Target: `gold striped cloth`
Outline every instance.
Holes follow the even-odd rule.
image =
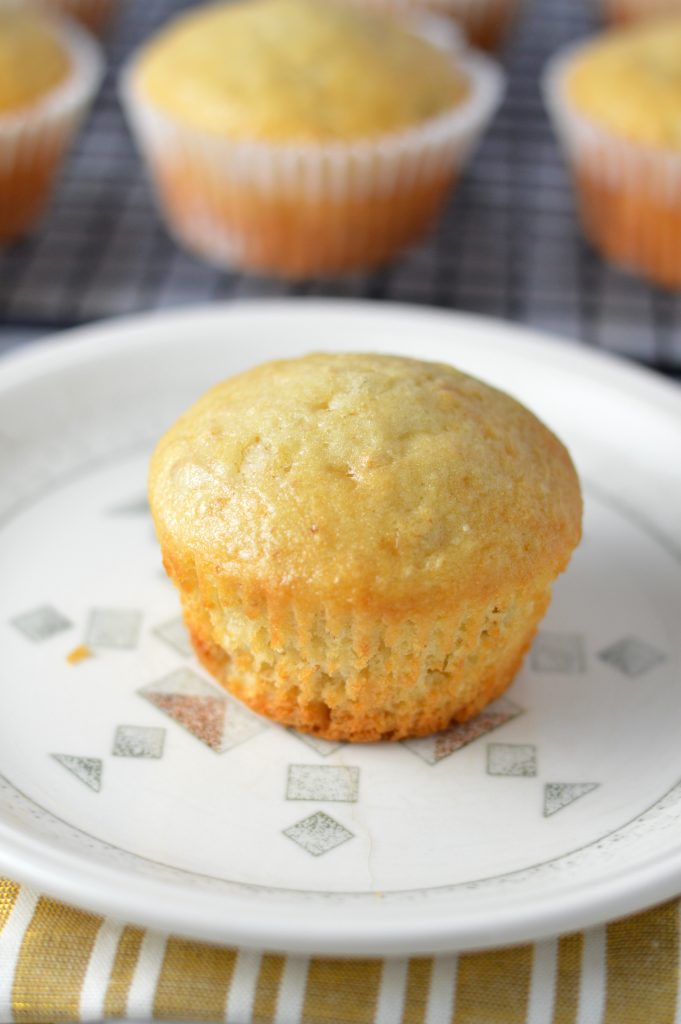
[[[15,883],[0,879],[0,1022],[35,1024],[111,1019],[219,1022],[238,1024],[681,1024],[679,989],[679,900],[617,922],[536,944],[478,953],[417,958],[344,960],[292,957],[212,946],[125,925],[63,905]]]

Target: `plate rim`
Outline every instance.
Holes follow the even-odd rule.
[[[45,856],[44,841],[14,834],[6,821],[0,819],[0,867],[11,876],[74,905],[143,926],[205,940],[298,953],[353,956],[453,952],[542,939],[630,913],[677,894],[681,889],[681,846],[659,858],[593,883],[560,894],[551,901],[550,910],[536,905],[519,927],[516,901],[469,915],[464,929],[458,921],[419,920],[407,907],[398,924],[379,918],[376,923],[363,921],[359,935],[350,917],[342,921],[316,913],[302,923],[272,912],[265,929],[262,919],[243,912],[227,928],[220,914],[210,915],[207,899],[200,920],[191,916],[190,909],[159,898],[169,883],[136,875],[123,898],[114,883],[120,880],[120,867],[90,862],[84,854],[57,848]],[[176,331],[181,321],[275,318],[285,312],[287,316],[401,317],[467,326],[491,344],[494,333],[502,344],[521,345],[527,357],[558,369],[562,366],[632,395],[681,419],[681,390],[676,383],[622,357],[585,347],[551,333],[494,318],[435,307],[370,300],[309,298],[226,301],[184,306],[104,320],[52,333],[0,358],[0,392],[57,370],[100,360],[110,351],[122,353],[138,345],[141,332],[150,348],[161,345],[164,325]],[[233,906],[239,910],[240,901],[230,895]]]

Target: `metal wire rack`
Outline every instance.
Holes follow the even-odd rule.
[[[504,56],[509,78],[506,102],[431,237],[392,265],[375,273],[291,284],[213,269],[178,249],[159,222],[143,169],[124,124],[116,93],[117,72],[128,53],[174,13],[187,5],[187,0],[128,0],[107,45],[108,71],[100,96],[64,173],[50,212],[36,234],[0,253],[0,322],[17,327],[61,328],[98,318],[173,305],[230,298],[287,295],[331,295],[422,303],[477,312],[522,322],[635,358],[670,374],[681,375],[681,296],[659,290],[605,264],[580,237],[568,177],[542,105],[538,78],[546,61],[558,47],[593,30],[597,23],[596,0],[530,0]]]

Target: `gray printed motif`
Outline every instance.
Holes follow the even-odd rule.
[[[359,795],[359,780],[360,770],[356,767],[317,765],[289,765],[288,770],[286,796],[286,800],[307,800],[335,802],[357,802]]]
[[[544,788],[544,808],[543,812],[545,817],[550,816],[573,803],[577,800],[599,787],[600,783],[547,783]]]
[[[224,692],[191,669],[181,668],[141,688],[138,693],[216,753],[225,753],[262,732],[268,724]]]
[[[482,712],[468,722],[456,724],[441,732],[428,737],[404,740],[402,745],[430,765],[435,765],[460,749],[505,724],[522,713],[522,709],[506,698],[501,698],[486,707]]]
[[[302,733],[290,728],[289,729],[290,734],[321,756],[326,757],[333,753],[346,744],[340,741],[335,742],[322,739],[310,734]]]
[[[586,656],[583,638],[579,635],[545,632],[540,632],[535,639],[530,656],[531,666],[535,671],[568,674],[579,674],[586,672]]]
[[[183,620],[181,617],[176,617],[158,626],[151,631],[158,637],[175,650],[182,655],[189,656],[192,652],[192,648],[188,633]]]
[[[37,643],[44,641],[59,633],[66,631],[72,627],[73,623],[51,605],[44,605],[21,614],[9,622],[28,639]]]
[[[136,610],[128,609],[92,609],[84,641],[92,648],[131,649],[137,646],[142,617],[142,613]]]
[[[161,728],[141,726],[120,725],[116,730],[112,752],[114,756],[131,758],[154,759],[160,759],[163,755],[166,730]]]
[[[69,771],[74,776],[95,792],[100,792],[101,786],[103,764],[101,759],[88,757],[54,753],[50,756]]]
[[[491,775],[529,777],[536,776],[537,768],[536,747],[532,745],[516,744],[487,744],[487,772]]]
[[[354,837],[352,833],[324,812],[319,811],[285,830],[283,834],[292,840],[314,857],[320,856],[341,845]]]
[[[666,656],[647,643],[633,636],[623,638],[597,654],[601,660],[610,665],[629,677],[636,677],[645,673],[658,664],[666,660]]]

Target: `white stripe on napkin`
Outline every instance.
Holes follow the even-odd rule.
[[[127,1001],[127,1017],[140,1020],[153,1019],[154,998],[158,981],[163,963],[168,936],[154,932],[145,932]]]
[[[430,992],[427,1012],[424,1024],[448,1024],[453,1019],[458,963],[458,956],[439,957],[433,957],[433,968],[431,976]]]
[[[105,918],[100,928],[92,950],[82,988],[79,1012],[81,1022],[99,1021],[104,1015],[104,1005],[110,976],[112,971],[123,926],[123,925]]]
[[[226,1006],[225,1021],[229,1024],[243,1024],[251,1020],[254,999],[262,957],[262,953],[243,950],[239,950],[236,963],[232,977]]]
[[[32,919],[39,896],[29,888],[22,886],[10,916],[0,933],[0,1021],[13,1021],[12,1002],[12,994],[15,972],[25,932]]]
[[[286,959],[279,990],[275,1024],[298,1024],[302,1016],[309,966],[309,957],[290,956]]]
[[[557,968],[558,940],[554,939],[537,943],[534,947],[533,958],[533,963],[527,1013],[526,1024],[545,1024],[552,1019],[555,999],[555,988]]]
[[[605,925],[585,930],[584,937],[578,1010],[576,1024],[593,1024],[602,1020],[606,993],[606,930]]]
[[[374,1019],[374,1024],[396,1024],[402,1017],[408,973],[409,963],[408,959],[391,959],[384,962],[378,999]]]

